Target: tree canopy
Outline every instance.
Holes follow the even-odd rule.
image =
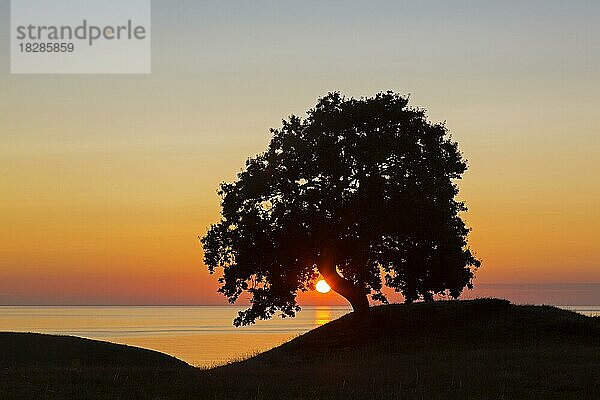
[[[219,194],[222,200],[221,221],[211,226],[202,240],[205,263],[212,274],[219,267],[223,268],[219,291],[234,303],[244,291],[250,294],[251,307],[239,314],[234,323],[243,326],[272,316],[279,311],[284,316],[294,316],[299,309],[296,300],[297,292],[313,289],[316,278],[321,274],[333,289],[347,299],[356,311],[368,310],[368,295],[374,300],[387,302],[381,288],[385,285],[401,293],[407,302],[419,300],[432,301],[435,295],[458,297],[465,287],[471,287],[475,269],[481,264],[467,246],[468,229],[459,214],[467,209],[464,202],[457,200],[458,188],[456,182],[467,169],[467,164],[444,124],[429,123],[423,110],[408,106],[408,98],[392,92],[383,92],[367,98],[347,98],[338,93],[331,93],[320,99],[304,118],[292,115],[277,129],[271,129],[272,138],[266,152],[248,160],[234,182],[221,184]]]

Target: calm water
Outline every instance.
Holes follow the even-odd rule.
[[[293,319],[283,319],[277,318],[267,321],[259,321],[255,326],[240,328],[233,328],[232,321],[237,314],[238,308],[225,306],[168,307],[25,307],[0,306],[0,331],[14,331],[72,335],[149,348],[173,355],[193,365],[206,367],[249,356],[276,346],[307,331],[339,317],[350,311],[348,307],[336,307],[328,306],[306,307]],[[600,316],[600,306],[566,306],[562,307],[588,315]]]
[[[293,319],[274,318],[268,321],[260,321],[251,327],[236,328],[232,326],[232,321],[237,315],[238,308],[229,306],[167,307],[146,306],[142,307],[101,307],[97,306],[67,307],[58,307],[0,306],[0,331],[34,332],[77,336],[143,347],[163,352],[172,355],[193,365],[206,367],[249,356],[277,346],[309,330],[340,317],[351,310],[347,307],[323,306],[311,307],[307,306]]]

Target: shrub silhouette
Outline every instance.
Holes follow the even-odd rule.
[[[233,304],[245,290],[251,295],[251,307],[240,313],[233,323],[238,326],[269,318],[279,310],[283,316],[294,316],[299,309],[296,300],[297,292],[311,290],[319,272],[334,290],[346,298],[357,313],[368,310],[368,296],[375,300],[387,302],[381,288],[385,285],[401,293],[407,302],[418,300],[432,301],[435,294],[445,294],[457,298],[465,287],[471,287],[474,270],[481,265],[467,246],[468,229],[458,214],[467,209],[464,203],[455,199],[459,189],[455,183],[467,169],[466,163],[444,125],[428,123],[423,110],[408,106],[408,99],[391,91],[368,98],[347,98],[338,93],[330,93],[321,99],[305,118],[290,116],[279,129],[271,129],[272,138],[267,151],[249,160],[235,182],[221,184],[219,192],[222,199],[222,217],[201,240],[205,251],[204,261],[212,274],[218,266],[224,268],[220,290]]]

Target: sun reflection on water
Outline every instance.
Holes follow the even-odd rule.
[[[315,307],[315,325],[320,326],[331,321],[332,319],[331,308],[329,307]]]

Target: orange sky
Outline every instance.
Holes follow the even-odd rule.
[[[206,273],[197,239],[218,216],[217,183],[233,178],[246,159],[267,147],[270,129],[291,113],[302,114],[329,90],[338,90],[355,97],[389,89],[411,94],[411,104],[426,108],[432,121],[445,121],[471,165],[461,185],[461,195],[471,210],[464,216],[472,228],[471,245],[484,263],[475,283],[600,283],[600,179],[600,112],[600,85],[597,6],[549,7],[536,11],[536,20],[488,4],[477,10],[454,8],[443,15],[414,5],[407,9],[391,4],[367,12],[354,2],[335,19],[324,18],[332,12],[326,3],[308,30],[277,5],[267,10],[277,18],[255,11],[231,14],[221,5],[203,11],[185,0],[178,8],[163,6],[153,11],[153,73],[145,76],[9,75],[6,36],[0,43],[0,219],[0,304],[224,304],[213,278]],[[303,302],[326,303],[338,301],[332,295],[311,295]],[[314,12],[299,5],[294,15]],[[1,5],[0,16],[7,17],[8,5]],[[355,27],[354,34],[347,34],[344,23]]]

